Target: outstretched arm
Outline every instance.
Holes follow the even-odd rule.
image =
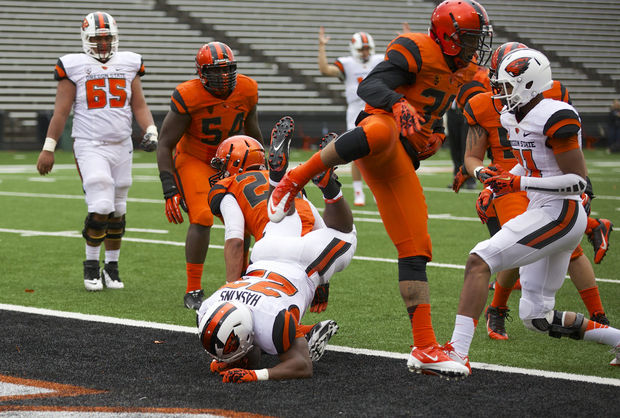
[[[319,35],[318,39],[319,43],[318,50],[318,63],[321,74],[327,76],[342,77],[342,73],[338,67],[332,64],[328,64],[326,53],[326,45],[330,38],[330,37],[325,35],[325,31],[323,25],[319,29]]]

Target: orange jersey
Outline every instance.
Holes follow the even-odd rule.
[[[478,125],[485,129],[488,135],[489,147],[491,151],[491,158],[494,164],[499,165],[505,170],[509,170],[516,165],[517,160],[514,156],[508,137],[508,132],[501,126],[499,111],[503,108],[500,100],[492,98],[493,93],[489,91],[470,98],[467,102],[464,109],[464,115],[469,125]],[[554,81],[552,87],[543,93],[544,98],[559,100],[570,103],[570,99],[567,89],[558,81]]]
[[[231,136],[243,133],[245,120],[250,111],[255,107],[258,101],[258,89],[257,84],[253,79],[238,73],[236,87],[230,96],[223,100],[212,95],[204,88],[199,79],[190,80],[178,85],[172,95],[170,109],[176,113],[190,115],[191,123],[177,145],[177,150],[187,153],[208,163],[214,155],[219,143]]]
[[[265,226],[269,221],[267,207],[267,203],[269,196],[269,175],[267,170],[247,171],[243,173],[222,179],[215,184],[211,189],[208,196],[208,200],[212,213],[217,216],[221,216],[220,205],[223,197],[227,194],[232,194],[236,200],[244,216],[245,224],[245,233],[253,236],[256,241],[262,237]],[[313,230],[314,224],[314,215],[307,200],[295,198],[295,207],[302,221],[302,236]]]
[[[429,35],[420,33],[406,33],[396,38],[387,46],[386,59],[396,66],[415,75],[414,83],[399,86],[394,91],[404,95],[407,101],[413,105],[419,113],[425,117],[426,121],[422,126],[422,130],[418,135],[427,138],[432,132],[432,127],[443,115],[457,96],[465,99],[470,94],[460,91],[464,86],[472,81],[477,70],[478,66],[473,63],[464,68],[453,72],[446,62],[440,47]],[[373,114],[390,112],[367,105],[366,112]],[[414,138],[412,142],[419,142]]]

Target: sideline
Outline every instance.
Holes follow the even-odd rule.
[[[191,327],[160,323],[86,314],[7,304],[0,304],[0,310],[4,310],[57,317],[68,319],[73,319],[119,325],[158,329],[163,330],[196,334],[198,329]],[[508,373],[516,373],[555,379],[559,379],[589,383],[609,385],[620,387],[620,379],[591,376],[559,372],[554,372],[535,369],[529,369],[475,362],[471,362],[472,369],[478,369]],[[366,349],[360,349],[341,346],[327,345],[327,350],[358,355],[364,355],[407,360],[408,354]]]

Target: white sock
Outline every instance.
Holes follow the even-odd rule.
[[[362,192],[363,190],[363,182],[361,181],[353,181],[352,184],[353,184],[353,188],[355,192]]]
[[[85,244],[85,250],[86,260],[95,260],[99,261],[100,253],[100,246],[96,246],[96,247]]]
[[[475,330],[474,319],[469,317],[456,314],[455,325],[451,341],[453,347],[457,353],[464,356],[468,354]]]
[[[594,341],[598,343],[609,345],[615,347],[620,345],[620,330],[608,326],[604,326],[597,324],[595,328],[585,331],[584,336],[584,340],[590,341]]]
[[[120,249],[116,250],[106,250],[105,253],[105,263],[114,262],[118,262],[120,254]]]

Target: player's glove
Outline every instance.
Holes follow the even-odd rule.
[[[444,133],[433,133],[428,137],[426,148],[422,152],[418,153],[418,160],[424,160],[430,157],[436,153],[441,147],[445,141],[446,137]]]
[[[181,213],[180,208],[187,212],[187,207],[177,187],[176,182],[172,173],[163,170],[160,174],[160,178],[162,185],[165,202],[165,213],[170,223],[178,224],[183,222],[183,217]]]
[[[140,143],[140,147],[145,151],[150,152],[154,151],[157,147],[158,141],[158,133],[157,129],[155,125],[151,125],[147,127],[145,135]]]
[[[521,176],[516,176],[509,172],[504,172],[500,174],[489,178],[484,181],[484,185],[492,189],[496,196],[500,196],[508,193],[520,191],[521,190],[520,185]]]
[[[462,164],[458,169],[456,174],[454,178],[452,188],[454,192],[458,193],[465,181],[471,177],[465,169],[465,168]]]
[[[421,125],[426,121],[423,117],[419,115],[416,109],[403,97],[392,106],[392,113],[402,136],[407,137],[412,136],[415,132],[422,130]]]
[[[315,291],[314,297],[311,303],[310,310],[312,312],[319,313],[325,311],[328,303],[329,291],[329,283],[318,285]]]
[[[479,218],[484,225],[488,220],[487,211],[490,205],[493,198],[493,192],[489,189],[485,187],[479,195],[476,204],[476,208]]]
[[[490,165],[487,167],[482,166],[478,167],[474,170],[474,174],[478,180],[483,184],[486,180],[490,178],[498,175],[502,171],[494,165]]]
[[[248,366],[249,361],[247,357],[243,357],[243,358],[237,361],[231,363],[221,362],[214,358],[210,364],[210,371],[215,374],[220,374],[225,371],[230,369],[237,368],[244,368]]]
[[[220,373],[223,377],[223,383],[235,383],[252,382],[258,380],[257,376],[254,370],[250,370],[238,368],[227,370]]]

